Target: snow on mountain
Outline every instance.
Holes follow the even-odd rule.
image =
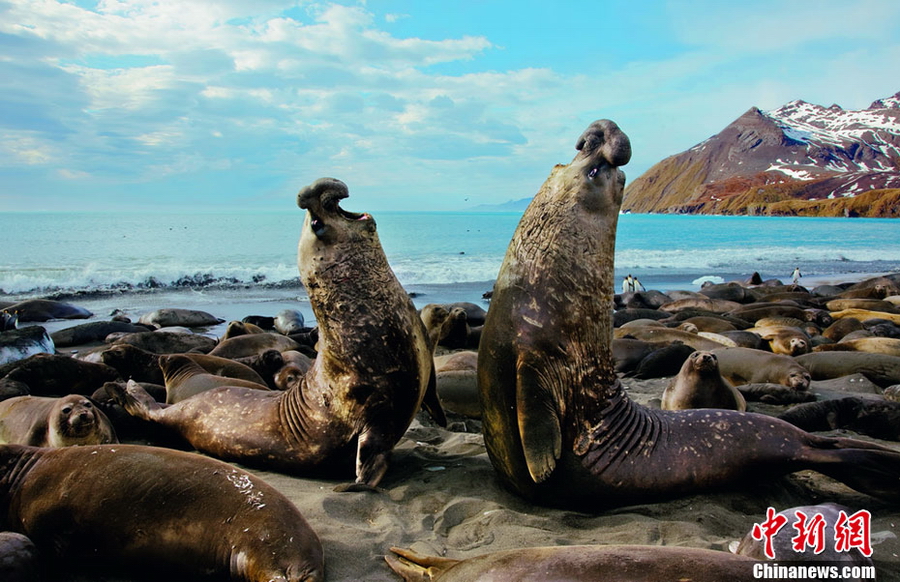
[[[825,107],[800,100],[792,101],[777,109],[765,111],[752,107],[721,131],[686,151],[669,157],[652,167],[626,188],[623,210],[634,212],[698,213],[836,212],[843,209],[819,204],[802,204],[826,200],[847,200],[866,195],[865,201],[854,202],[852,211],[881,216],[900,216],[900,204],[891,201],[900,199],[900,92],[890,97],[876,100],[865,110],[846,110],[837,105]],[[878,203],[869,203],[873,191]]]

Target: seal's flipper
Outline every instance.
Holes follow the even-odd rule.
[[[517,414],[519,430],[523,451],[530,475],[535,483],[541,483],[551,474],[561,454],[562,440],[558,396],[544,383],[547,381],[537,369],[526,362],[527,356],[520,356],[517,367]]]
[[[388,468],[391,451],[394,444],[382,433],[372,431],[370,427],[359,435],[358,440],[356,467],[356,484],[363,484],[374,488],[381,480]]]
[[[889,502],[897,503],[900,499],[900,452],[882,447],[876,444],[854,439],[821,437],[813,440],[812,446],[817,447],[807,454],[817,462],[811,468],[842,482],[853,489]]]
[[[105,390],[114,401],[125,409],[132,416],[146,420],[152,420],[152,412],[162,409],[161,405],[154,400],[152,396],[133,380],[129,380],[125,388],[119,384],[111,382],[104,385]]]
[[[460,560],[438,557],[420,555],[410,550],[406,550],[396,547],[390,547],[392,554],[385,555],[385,560],[391,569],[407,582],[428,582],[436,579],[448,569],[460,562]]]
[[[431,417],[440,427],[447,427],[447,419],[439,399],[436,386],[436,376],[433,365],[429,381],[423,400],[422,405]]]

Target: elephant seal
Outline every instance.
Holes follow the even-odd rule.
[[[662,411],[639,406],[630,399],[615,374],[611,353],[615,234],[625,177],[617,168],[630,158],[629,140],[610,120],[593,123],[577,142],[578,153],[569,165],[556,167],[524,213],[510,243],[495,284],[479,350],[478,373],[484,441],[490,459],[503,485],[532,502],[588,510],[659,500],[806,469],[818,470],[870,495],[900,500],[900,452],[863,442],[810,435],[785,422],[763,415],[723,410]],[[741,447],[719,447],[722,440],[742,443]]]
[[[46,353],[50,354],[55,353],[55,346],[51,338],[43,327],[37,326],[29,326],[21,329],[16,329],[0,332],[0,365],[22,360],[36,354]]]
[[[230,321],[227,326],[225,331],[220,340],[224,340],[242,335],[256,334],[266,332],[262,328],[254,324],[241,321]]]
[[[443,339],[447,337],[453,324],[450,318],[450,311],[443,305],[431,303],[424,306],[419,312],[421,318],[426,329],[432,349],[435,349]]]
[[[810,391],[797,391],[782,384],[770,383],[751,383],[735,386],[747,402],[760,402],[777,405],[785,405],[816,401],[818,396]]]
[[[299,348],[300,344],[288,337],[278,333],[268,332],[260,334],[251,334],[232,337],[219,343],[208,354],[231,359],[242,358],[261,354],[271,348],[279,351],[294,350]]]
[[[133,379],[138,382],[146,382],[164,385],[165,379],[159,362],[166,354],[156,354],[128,344],[118,344],[110,347],[100,353],[100,358],[103,363],[115,369],[125,379]],[[260,384],[266,384],[263,375],[244,363],[225,358],[196,353],[185,353],[185,355],[202,367],[207,373],[239,379]],[[277,367],[280,368],[283,363],[279,357]]]
[[[269,391],[269,387],[264,382],[257,382],[217,375],[208,373],[203,367],[188,356],[183,354],[172,354],[159,357],[159,366],[162,371],[167,394],[166,399],[166,404],[174,404],[206,391],[225,386],[232,387],[242,387],[252,389]]]
[[[677,375],[685,361],[696,351],[693,347],[677,341],[663,346],[644,357],[630,376],[639,379],[662,378]]]
[[[850,317],[865,323],[868,320],[877,319],[886,320],[896,324],[900,324],[900,314],[896,314],[877,311],[853,308],[849,308],[838,311],[831,312],[832,319],[840,319]]]
[[[7,582],[37,582],[45,579],[45,570],[41,562],[39,553],[35,545],[28,537],[18,533],[3,530],[0,534],[0,580]]]
[[[770,349],[773,353],[791,356],[801,355],[810,352],[810,338],[804,331],[796,327],[784,326],[773,326],[761,327],[757,326],[746,330],[757,334],[768,343]]]
[[[661,401],[661,409],[666,410],[682,410],[702,408],[713,408],[746,411],[746,401],[740,392],[729,382],[723,378],[719,372],[716,356],[712,352],[701,351],[692,353],[684,363],[678,374],[664,390]]]
[[[147,327],[119,321],[99,321],[86,323],[62,329],[51,334],[51,338],[57,347],[67,347],[78,346],[95,342],[101,342],[109,335],[115,333],[135,333],[149,331]]]
[[[434,386],[432,348],[418,313],[389,266],[377,236],[375,223],[370,215],[345,212],[338,202],[349,195],[345,183],[326,177],[299,191],[297,204],[307,211],[298,246],[298,266],[319,330],[319,355],[299,385],[279,393],[226,386],[205,392],[163,409],[131,381],[124,392],[113,385],[112,395],[131,414],[173,429],[200,451],[227,460],[294,474],[313,475],[352,474],[355,459],[356,482],[350,489],[374,488],[387,470],[392,449],[406,431],[422,404],[442,423],[446,423]],[[263,337],[259,334],[233,338],[227,342]]]
[[[900,357],[896,356],[853,351],[846,352],[815,352],[795,357],[796,362],[808,370],[813,380],[825,380],[860,373],[876,384],[883,388],[900,382]]]
[[[110,444],[119,442],[114,429],[107,416],[87,398],[80,395],[70,395],[61,398],[28,396],[15,397],[0,402],[0,443],[18,444],[42,447],[58,447],[78,445]]]
[[[466,350],[435,357],[435,365],[437,392],[443,408],[448,411],[472,418],[481,418],[481,412],[477,384],[477,351]]]
[[[92,317],[93,313],[81,307],[58,301],[43,299],[30,299],[19,302],[7,307],[5,311],[16,315],[19,322],[43,322],[51,320],[68,319],[86,319]]]
[[[838,429],[845,429],[883,440],[900,441],[900,403],[878,398],[853,396],[801,404],[793,407],[778,417],[806,431],[826,431]]]
[[[128,344],[158,354],[181,353],[191,351],[196,351],[202,353],[208,353],[216,347],[216,340],[203,335],[190,333],[161,332],[147,331],[126,334],[114,340],[111,345]]]
[[[69,570],[72,560],[90,560],[107,569],[114,567],[155,570],[185,576],[215,576],[219,579],[250,582],[321,582],[325,565],[320,541],[294,504],[262,479],[226,463],[192,453],[138,445],[101,445],[52,449],[7,445],[0,447],[0,473],[7,477],[0,482],[0,506],[6,508],[3,526],[28,536],[46,558],[64,559]]]
[[[734,347],[718,349],[714,351],[718,359],[720,372],[727,379],[735,385],[754,383],[775,383],[782,384],[796,390],[807,390],[812,378],[806,368],[792,357],[749,348]]]
[[[290,335],[303,332],[305,329],[305,324],[304,317],[301,312],[293,309],[284,309],[277,314],[274,319],[274,327],[277,332],[287,336]]]
[[[572,582],[658,582],[664,580],[682,580],[694,582],[720,582],[724,580],[751,580],[756,559],[713,550],[666,546],[592,545],[576,545],[526,548],[494,552],[462,560],[420,555],[410,550],[393,547],[385,559],[390,567],[407,582],[506,582],[510,581],[533,582],[552,580]]]
[[[163,308],[142,315],[139,319],[139,323],[153,326],[161,328],[178,326],[191,328],[194,327],[205,327],[217,325],[224,322],[224,319],[219,318],[205,311],[176,308]]]
[[[79,360],[67,355],[39,353],[19,361],[0,367],[0,377],[11,381],[20,382],[28,386],[31,394],[41,396],[65,396],[71,394],[89,395],[106,382],[120,378],[118,371],[107,365]]]
[[[680,342],[697,350],[711,351],[726,346],[722,342],[714,340],[708,337],[682,330],[669,328],[661,326],[642,326],[640,327],[622,327],[615,330],[615,337],[619,338],[630,337],[649,342]]]

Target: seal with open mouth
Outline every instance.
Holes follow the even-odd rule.
[[[818,470],[864,493],[900,501],[900,452],[856,440],[813,436],[771,416],[722,410],[658,411],[632,403],[616,376],[611,350],[615,285],[613,274],[616,229],[625,176],[618,168],[629,161],[631,150],[627,136],[610,120],[593,123],[577,141],[577,154],[569,165],[556,167],[526,210],[513,236],[493,290],[479,350],[478,370],[484,438],[488,454],[504,485],[534,502],[586,510],[663,499],[806,469]],[[721,442],[740,442],[740,447],[722,447]]]
[[[119,385],[107,385],[112,395],[130,414],[173,428],[198,450],[222,459],[296,474],[311,475],[347,475],[356,461],[356,483],[347,489],[375,487],[386,471],[391,450],[405,432],[422,404],[440,422],[446,423],[435,391],[432,352],[425,328],[412,303],[389,266],[377,236],[375,222],[369,214],[354,214],[341,209],[338,202],[349,195],[346,184],[326,177],[299,191],[298,205],[308,211],[298,245],[298,265],[318,326],[318,358],[300,382],[282,393],[224,386],[203,392],[164,409],[132,381],[124,391]]]

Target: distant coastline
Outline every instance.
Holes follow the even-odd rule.
[[[498,204],[481,204],[465,209],[466,212],[523,212],[531,202],[532,197],[529,197],[516,200],[510,200],[506,202]]]

